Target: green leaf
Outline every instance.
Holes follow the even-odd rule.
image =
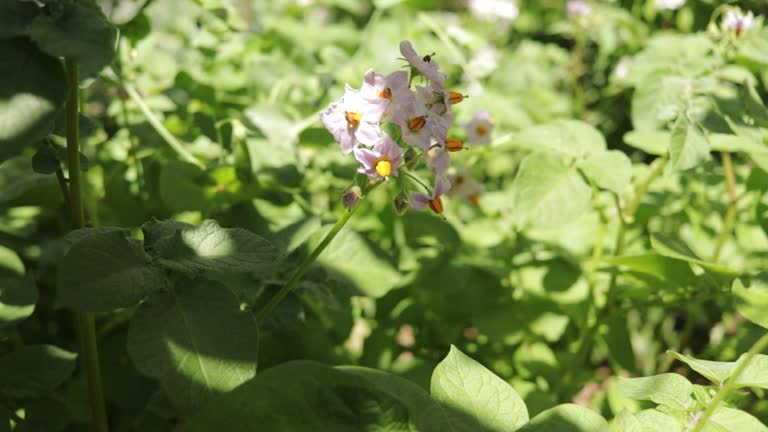
[[[402,276],[393,266],[390,262],[383,258],[383,254],[378,251],[360,234],[351,229],[347,228],[340,233],[323,252],[316,262],[325,267],[339,272],[344,277],[348,278],[357,289],[361,291],[364,295],[376,298],[381,297],[394,288],[400,283]],[[327,231],[323,229],[312,239],[311,244],[317,244]]]
[[[604,418],[590,409],[574,404],[562,404],[544,411],[535,416],[532,420],[517,431],[522,432],[600,432],[608,429],[608,424]]]
[[[159,220],[154,218],[151,220],[143,224],[141,228],[144,238],[144,245],[147,250],[152,249],[159,240],[172,236],[181,230],[194,229],[195,226],[184,222],[173,220]]]
[[[38,14],[39,8],[34,2],[12,1],[4,1],[0,2],[0,39],[10,38],[23,35],[27,26],[34,18]]]
[[[53,345],[28,345],[20,348],[10,353],[0,357],[0,392],[14,398],[21,398],[45,395],[51,392],[72,375],[76,364],[76,354],[65,351]]]
[[[674,351],[669,350],[665,353],[689,365],[694,370],[716,384],[722,384],[731,374],[736,365],[736,362],[721,362],[698,359],[678,353]]]
[[[738,272],[728,268],[702,260],[683,242],[667,236],[656,233],[651,236],[651,246],[655,251],[664,256],[685,261],[696,264],[708,270],[725,275],[738,275]]]
[[[63,1],[59,3],[60,9],[51,14],[39,14],[28,27],[27,34],[45,53],[57,57],[70,57],[79,61],[81,78],[90,77],[95,75],[112,62],[115,53],[116,29],[106,18],[98,6],[90,2]]]
[[[584,181],[576,169],[565,164],[560,156],[546,153],[532,153],[524,158],[509,191],[512,210],[518,225],[523,226],[529,225],[534,227],[549,228],[558,227],[574,221],[580,217],[590,206],[591,189]]]
[[[471,417],[456,417],[455,421],[459,423],[468,422],[479,430],[487,429],[500,432],[505,431],[515,431],[527,422],[529,418],[525,404],[511,386],[452,345],[449,353],[434,369],[431,381],[431,394],[434,399],[459,412],[463,412]]]
[[[736,308],[740,314],[756,324],[768,329],[768,314],[765,312],[768,311],[768,286],[762,280],[758,279],[753,280],[748,289],[744,286],[740,279],[735,279],[732,286],[732,290]]]
[[[221,228],[215,220],[206,220],[198,227],[179,230],[173,235],[161,238],[154,244],[154,251],[161,265],[173,270],[190,274],[201,274],[207,272],[264,272],[274,267],[278,257],[278,251],[270,242],[259,236],[241,228]]]
[[[730,408],[724,406],[720,406],[714,411],[707,424],[713,423],[721,427],[725,431],[739,431],[762,432],[768,431],[768,428],[759,420],[750,414],[741,410]]]
[[[653,409],[646,409],[635,414],[636,419],[640,422],[643,427],[643,432],[682,432],[683,430],[680,422],[669,414]]]
[[[604,152],[598,153],[591,156],[579,164],[579,168],[596,183],[598,187],[611,191],[617,194],[622,194],[626,188],[631,183],[632,173],[632,164],[628,156],[622,152],[617,150],[611,150]]]
[[[258,352],[258,327],[253,316],[249,312],[241,310],[239,301],[231,292],[218,283],[202,279],[190,280],[180,279],[170,291],[155,293],[142,303],[131,321],[127,343],[128,352],[138,370],[146,375],[157,379],[175,407],[184,417],[194,413],[216,394],[227,392],[256,376]]]
[[[612,360],[618,364],[621,368],[631,371],[635,369],[635,354],[631,342],[626,317],[617,314],[610,318],[600,335],[604,340],[610,356]]]
[[[24,277],[6,278],[0,277],[0,329],[7,326],[13,325],[29,317],[34,311],[38,298],[38,292],[33,279],[30,277]]]
[[[566,119],[554,123],[529,127],[513,135],[510,139],[510,146],[533,151],[548,151],[576,158],[585,158],[591,155],[602,153],[606,148],[606,143],[602,134],[592,126],[585,122]]]
[[[433,400],[420,388],[404,379],[378,371],[359,367],[334,368],[312,361],[292,361],[266,370],[253,379],[227,394],[215,399],[198,414],[182,425],[180,432],[211,431],[226,423],[228,432],[251,432],[256,424],[260,430],[302,432],[329,431],[337,432],[388,431],[397,432],[426,431],[474,432],[478,429],[464,429],[451,422],[446,410]]]
[[[104,232],[90,235],[73,244],[69,250],[60,261],[57,282],[59,301],[62,306],[82,311],[110,311],[118,308],[134,306],[151,291],[163,288],[165,281],[165,277],[159,268],[150,266],[149,257],[145,254],[139,241],[126,237],[126,232],[121,230]]]
[[[662,156],[667,154],[671,135],[668,131],[646,130],[634,130],[626,133],[623,137],[624,142],[628,145],[641,150],[649,154]]]
[[[32,158],[32,168],[36,173],[45,174],[53,174],[62,167],[56,152],[52,146],[44,143],[44,144],[40,146]]]
[[[66,78],[62,65],[55,59],[40,52],[37,47],[25,38],[0,40],[0,83],[0,163],[20,153],[24,147],[36,144],[51,132],[58,111],[63,105],[66,95]]]
[[[643,428],[639,420],[630,412],[624,409],[610,422],[610,432],[644,432]]]
[[[689,121],[685,115],[680,115],[673,127],[670,142],[669,152],[670,156],[670,168],[675,171],[687,170],[697,166],[703,162],[710,159],[710,144],[703,132],[698,125]]]
[[[752,357],[750,362],[737,379],[736,384],[737,387],[756,387],[768,389],[768,355],[757,354]],[[746,354],[743,354],[736,363],[745,362]]]
[[[680,409],[688,409],[693,401],[691,395],[693,388],[692,384],[683,376],[672,373],[667,373],[648,377],[630,378],[619,377],[617,385],[618,392],[621,396],[633,399],[650,400],[658,404]]]
[[[681,285],[685,285],[692,282],[696,277],[689,264],[685,261],[657,254],[646,254],[642,255],[610,257],[604,262],[634,271],[647,274],[653,276],[659,280],[671,282]]]

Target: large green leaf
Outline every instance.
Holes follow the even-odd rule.
[[[591,194],[591,189],[584,181],[575,168],[567,165],[559,155],[539,152],[530,154],[521,162],[520,167],[509,191],[511,210],[518,225],[547,228],[558,227],[577,220],[589,207]]]
[[[635,416],[635,415],[625,409],[620,412],[616,416],[610,423],[610,432],[644,432],[643,428],[639,420]]]
[[[0,392],[10,397],[18,398],[39,396],[48,394],[70,377],[74,370],[76,363],[76,354],[65,351],[53,345],[29,345],[20,348],[10,353],[0,357]]]
[[[626,133],[623,137],[624,142],[628,145],[641,150],[649,154],[661,156],[667,154],[670,140],[670,133],[666,131],[646,130],[633,130]]]
[[[692,384],[684,377],[680,375],[672,373],[666,373],[654,376],[635,378],[629,378],[619,377],[617,385],[617,390],[621,396],[633,399],[647,399],[659,404],[679,409],[688,409],[693,402],[691,395],[693,388]]]
[[[744,411],[723,406],[719,406],[714,412],[706,425],[714,424],[720,427],[724,431],[739,431],[762,432],[768,432],[768,428],[759,420],[750,414]],[[709,432],[708,427],[703,430]]]
[[[24,37],[12,39],[0,39],[0,114],[0,163],[21,152],[24,147],[34,145],[52,131],[57,112],[63,105],[66,95],[66,77],[62,66],[59,61],[46,55]]]
[[[354,286],[365,295],[373,297],[381,297],[399,284],[402,278],[401,274],[396,270],[390,262],[383,258],[380,252],[360,234],[351,229],[347,228],[339,234],[318,259],[317,263],[340,273],[342,277],[348,278]],[[325,228],[314,237],[312,243],[320,242],[320,235],[325,235]]]
[[[598,187],[609,190],[617,194],[622,194],[626,188],[631,183],[632,173],[632,164],[628,156],[622,152],[617,150],[595,153],[579,164],[579,168],[596,183]]]
[[[177,230],[173,235],[160,238],[154,243],[154,252],[158,257],[159,263],[170,269],[184,273],[197,274],[208,272],[256,272],[269,270],[275,266],[278,256],[278,250],[267,240],[242,228],[221,228],[215,220],[206,220],[199,227]]]
[[[767,329],[768,329],[768,299],[768,286],[760,279],[754,279],[748,288],[744,287],[740,279],[735,279],[732,286],[732,290],[736,307],[739,313],[751,321]]]
[[[576,158],[585,158],[591,155],[602,153],[606,147],[605,139],[599,131],[587,123],[575,120],[565,119],[554,123],[529,127],[513,135],[510,139],[510,146],[535,151],[549,151]]]
[[[23,263],[16,253],[0,245],[0,329],[6,326],[12,325],[28,317],[34,310],[38,297],[38,293],[33,278],[24,276],[25,270]]]
[[[480,364],[464,354],[454,346],[451,346],[450,352],[435,368],[431,381],[431,393],[433,398],[465,416],[456,416],[453,420],[464,428],[498,432],[515,431],[528,421],[529,417],[525,404],[511,386]]]
[[[249,312],[241,310],[239,301],[229,290],[215,282],[199,279],[194,280],[180,279],[170,291],[154,293],[142,303],[131,321],[127,340],[128,353],[139,371],[160,381],[165,393],[179,412],[186,416],[194,413],[216,394],[229,391],[255,376],[258,354],[258,327],[253,316]]]
[[[698,359],[678,353],[674,351],[669,350],[665,353],[687,364],[693,369],[714,383],[719,385],[723,383],[731,374],[736,365],[736,362],[721,362]]]
[[[393,377],[386,384],[377,378],[369,380],[369,374],[359,370],[353,371],[339,370],[319,363],[307,361],[293,361],[267,370],[233,391],[214,400],[197,415],[189,420],[180,428],[180,432],[212,431],[227,425],[228,432],[247,432],[256,429],[274,432],[306,432],[325,431],[344,432],[377,431],[407,432],[415,430],[432,431],[464,431],[453,427],[439,416],[440,408],[421,391],[405,380]]]
[[[587,408],[573,404],[563,404],[544,411],[535,416],[532,420],[517,431],[522,432],[602,432],[608,430],[608,423],[602,416]]]
[[[145,254],[140,241],[127,237],[125,231],[110,230],[105,232],[89,235],[74,244],[59,262],[59,267],[57,283],[60,305],[82,311],[110,311],[118,308],[134,306],[150,292],[163,288],[166,282],[161,269],[150,264],[149,257]]]
[[[50,55],[57,57],[70,57],[79,61],[81,77],[89,77],[95,75],[112,62],[115,52],[115,44],[117,32],[114,26],[107,20],[102,11],[95,3],[79,1],[67,0],[60,2],[55,13],[38,15],[27,28],[27,34],[41,49]]]
[[[0,39],[4,39],[22,35],[26,29],[27,25],[32,21],[39,11],[39,7],[32,2],[28,2],[9,0],[0,1]]]
[[[695,167],[710,158],[710,143],[699,126],[688,119],[685,115],[681,115],[674,124],[670,141],[669,153],[670,155],[670,168],[674,170],[686,170]]]
[[[674,417],[664,412],[654,409],[646,409],[635,414],[636,419],[639,421],[643,428],[643,432],[682,432],[683,430],[680,422]]]
[[[768,389],[768,355],[755,354],[744,370],[736,380],[736,387],[758,387]],[[736,363],[744,362],[746,358],[746,354],[743,354]]]

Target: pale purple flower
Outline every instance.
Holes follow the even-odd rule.
[[[356,90],[347,85],[344,96],[339,101],[331,103],[327,109],[320,114],[322,121],[326,128],[340,145],[343,154],[350,154],[358,143],[374,144],[381,135],[379,123],[387,104],[380,101],[373,101],[367,100]]]
[[[450,166],[450,157],[444,146],[435,143],[425,152],[426,160],[428,168],[432,170],[437,176],[445,174]]]
[[[588,16],[592,12],[592,8],[590,4],[583,0],[569,0],[566,4],[566,11],[568,16],[572,18],[580,18]]]
[[[431,194],[429,195],[417,192],[412,192],[412,200],[411,207],[415,210],[421,210],[428,206],[436,213],[439,214],[443,211],[441,196],[446,193],[451,189],[451,183],[446,177],[438,177],[436,180],[435,186]]]
[[[409,63],[412,68],[431,81],[440,83],[444,82],[447,77],[447,75],[439,70],[439,64],[432,58],[433,54],[423,56],[419,56],[414,49],[410,41],[402,41],[400,44],[400,52]]]
[[[406,104],[402,108],[400,127],[402,132],[401,137],[409,145],[425,150],[429,149],[432,130],[430,114],[427,108],[414,97]]]
[[[431,134],[444,146],[448,131],[454,120],[454,115],[450,107],[449,94],[440,83],[432,83],[427,86],[416,86],[416,101],[428,109],[427,127],[429,127]]]
[[[491,141],[491,133],[495,124],[495,120],[486,111],[477,111],[474,115],[471,121],[464,125],[467,135],[467,142],[476,145],[490,145]]]
[[[498,19],[508,21],[514,21],[519,15],[519,9],[516,3],[512,0],[470,0],[469,4],[469,8],[472,15],[479,19],[487,21]]]
[[[387,104],[382,120],[387,120],[397,123],[402,122],[402,105],[407,102],[412,94],[409,88],[408,72],[404,71],[397,71],[385,76],[370,69],[365,74],[360,93],[365,99]]]
[[[731,9],[727,11],[722,23],[725,28],[734,32],[738,35],[748,30],[754,26],[754,16],[751,10],[746,14],[744,14],[740,11]]]
[[[383,134],[373,147],[372,149],[362,148],[357,148],[354,153],[355,157],[362,165],[358,170],[358,172],[365,174],[372,180],[394,176],[398,176],[398,168],[402,163],[403,149],[398,146],[387,134]]]
[[[685,4],[686,0],[656,0],[655,3],[656,8],[660,10],[675,10],[681,8]]]

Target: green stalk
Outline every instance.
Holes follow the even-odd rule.
[[[719,260],[722,249],[725,243],[729,237],[736,221],[738,198],[736,193],[735,176],[734,176],[732,159],[730,153],[724,152],[721,155],[724,172],[729,198],[729,203],[724,220],[723,227],[717,238],[715,248],[712,255],[711,262],[715,263]]]
[[[691,430],[691,432],[697,432],[701,431],[718,406],[734,389],[739,378],[756,354],[762,352],[768,345],[768,333],[758,340],[748,352],[741,362],[737,366],[734,371],[725,384],[720,389],[713,400],[711,401],[702,415]]]
[[[301,263],[297,269],[283,287],[271,298],[269,302],[257,315],[258,324],[262,324],[286,296],[293,290],[294,290],[306,272],[341,230],[360,206],[363,202],[359,202],[356,206],[346,212],[340,217],[332,228],[310,254]],[[361,201],[374,189],[384,181],[371,185],[365,193]]]
[[[72,229],[81,229],[84,225],[84,218],[81,194],[80,162],[79,153],[79,66],[77,61],[71,58],[66,58],[66,65],[68,80],[68,97],[66,105],[66,118],[67,158],[69,178],[69,199],[72,225]],[[75,312],[76,328],[80,345],[79,357],[81,365],[85,370],[87,376],[92,415],[92,428],[97,432],[108,432],[108,425],[100,369],[94,319],[92,313]]]

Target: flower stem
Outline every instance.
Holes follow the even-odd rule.
[[[736,192],[736,186],[732,160],[730,153],[724,152],[721,155],[724,172],[729,198],[729,204],[725,215],[722,229],[718,236],[711,260],[714,264],[718,261],[724,245],[730,235],[734,225],[736,218],[738,199]]]
[[[67,157],[69,180],[69,200],[71,216],[72,229],[81,229],[84,225],[84,219],[81,195],[79,144],[79,66],[77,61],[71,58],[66,58],[66,67],[68,79],[68,97],[66,105],[66,121]],[[92,425],[94,430],[98,432],[108,432],[108,425],[100,369],[94,319],[92,313],[80,312],[75,312],[76,327],[80,348],[80,359],[81,365],[85,370],[87,376],[92,415]]]
[[[262,324],[289,293],[296,288],[304,275],[309,268],[317,259],[341,230],[349,220],[362,203],[358,203],[358,205],[347,211],[340,217],[331,229],[314,249],[301,263],[297,269],[283,287],[272,297],[268,303],[257,315],[258,324]],[[384,182],[379,182],[370,186],[365,193],[364,198],[375,188]]]
[[[756,354],[762,352],[768,345],[768,333],[765,333],[752,347],[738,364],[726,383],[720,389],[714,398],[707,407],[691,431],[692,432],[698,432],[703,429],[706,423],[720,404],[734,389],[739,378]]]

